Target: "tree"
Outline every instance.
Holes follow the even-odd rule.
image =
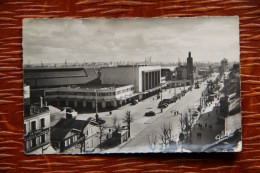
[[[119,119],[118,119],[116,115],[112,117],[113,129],[114,129],[113,136],[114,138],[115,136],[116,143],[119,144],[121,139],[120,138],[119,134],[120,126],[118,122]]]
[[[182,133],[184,130],[184,126],[185,124],[183,119],[183,115],[184,114],[180,113],[181,117],[179,120],[181,131]]]
[[[191,120],[191,116],[189,117],[188,113],[184,113],[181,118],[180,120],[181,126],[181,131],[183,134],[184,135],[186,134],[187,137],[190,137],[185,139],[189,139],[190,141],[191,137],[191,124],[192,126]]]
[[[118,122],[119,119],[118,119],[116,115],[112,117],[112,121],[114,130],[117,131],[119,130],[120,126]]]
[[[152,135],[147,135],[148,143],[149,146],[152,151],[154,151],[156,148],[157,142],[158,144],[158,139],[156,134],[150,134]]]
[[[123,122],[126,123],[129,131],[128,130],[128,135],[130,138],[130,130],[131,122],[133,122],[133,117],[132,117],[130,112],[128,109],[124,118],[123,117]]]
[[[168,125],[164,123],[162,127],[161,128],[162,132],[160,136],[160,138],[162,142],[163,146],[165,146],[165,147],[170,143],[172,142],[172,126],[170,122],[169,123]]]

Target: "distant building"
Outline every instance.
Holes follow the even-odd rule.
[[[25,84],[23,88],[23,92],[24,98],[23,96],[24,100],[24,104],[30,104],[30,86],[26,85]]]
[[[220,71],[220,75],[221,77],[224,73],[225,72],[229,71],[228,70],[228,62],[226,58],[224,58],[221,62]]]
[[[226,81],[228,86],[227,91],[228,94],[231,94],[236,93],[237,96],[240,96],[240,68],[239,64],[233,64],[232,69],[231,67],[230,72],[228,76],[228,80]]]
[[[175,73],[177,66],[162,66],[161,69],[161,77],[165,77],[166,81],[170,80],[174,80],[173,79],[175,75]]]
[[[187,79],[192,81],[191,82],[193,85],[193,69],[194,71],[193,64],[193,58],[191,56],[191,52],[189,52],[189,55],[187,59]]]
[[[191,57],[191,53],[190,51],[187,59],[187,64],[186,66],[182,65],[180,65],[176,68],[177,72],[177,80],[186,80],[184,79],[190,80],[193,85],[194,80],[194,76],[193,73],[194,69],[193,62],[193,58]]]
[[[46,153],[50,154],[56,152],[49,146],[50,140],[50,114],[49,110],[33,105],[25,105],[24,108],[24,147],[25,153],[29,154],[41,154]]]
[[[101,83],[104,84],[111,84],[128,85],[133,84],[134,86],[134,91],[137,93],[144,92],[155,89],[155,88],[160,87],[161,79],[161,67],[157,66],[142,66],[136,65],[134,66],[130,65],[128,66],[108,67],[102,67],[101,70]]]
[[[187,73],[188,75],[187,71],[187,67],[182,65],[178,66],[176,70],[177,70],[177,80],[183,80],[187,79]]]

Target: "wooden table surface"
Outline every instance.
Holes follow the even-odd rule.
[[[0,118],[0,172],[48,172],[63,173],[86,172],[91,173],[114,172],[209,172],[260,172],[260,105],[259,101],[260,91],[260,20],[260,0],[162,0],[158,1],[152,0],[128,0],[124,1],[116,0],[76,0],[72,1],[66,0],[0,0]],[[234,154],[230,153],[195,154],[131,154],[87,155],[81,156],[63,155],[26,156],[23,152],[23,84],[22,61],[22,18],[65,18],[108,17],[181,17],[208,16],[233,16],[238,15],[240,19],[241,75],[242,112],[243,152]]]

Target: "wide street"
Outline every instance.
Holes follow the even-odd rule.
[[[199,105],[201,95],[207,86],[207,81],[203,82],[199,89],[194,89],[186,94],[185,96],[180,99],[175,103],[170,104],[168,108],[164,110],[163,114],[161,114],[157,115],[144,124],[142,124],[143,128],[139,127],[139,129],[140,133],[136,134],[134,138],[133,138],[126,144],[120,148],[117,152],[150,152],[152,151],[149,146],[148,141],[148,135],[155,134],[158,136],[158,143],[160,142],[160,138],[159,135],[162,134],[162,127],[165,123],[167,125],[170,123],[172,126],[173,131],[173,135],[176,139],[179,135],[180,131],[180,120],[181,116],[180,115],[176,116],[173,115],[172,111],[178,111],[182,113],[188,113],[188,109],[191,108],[197,108]],[[211,78],[211,79],[215,78],[216,74]],[[159,150],[160,152],[160,148],[157,148],[157,152]],[[137,128],[133,126],[132,128]]]
[[[187,92],[185,96],[180,99],[178,99],[176,103],[171,103],[167,108],[163,109],[163,113],[161,113],[161,110],[157,108],[158,104],[162,99],[156,99],[156,95],[141,101],[135,105],[128,104],[117,109],[112,111],[112,115],[109,114],[109,112],[98,112],[99,116],[107,122],[107,126],[110,127],[112,126],[112,117],[116,116],[118,120],[117,123],[123,126],[123,119],[127,110],[129,110],[133,118],[133,122],[131,124],[131,136],[130,140],[123,145],[103,151],[104,152],[147,152],[151,151],[148,144],[147,139],[148,135],[152,134],[156,134],[159,136],[162,132],[162,127],[165,122],[168,126],[171,122],[173,130],[173,135],[177,138],[180,132],[180,115],[174,117],[172,111],[178,111],[181,113],[187,113],[189,108],[197,108],[199,105],[201,95],[207,85],[206,81],[202,83],[199,89],[194,89],[194,87],[192,91]],[[171,98],[175,93],[174,88],[169,89],[163,89],[162,98]],[[95,117],[95,113],[90,113],[86,114],[79,114],[76,119],[86,119],[90,117]],[[152,117],[145,117],[144,114],[149,111],[153,111],[157,114]],[[176,93],[180,93],[184,88],[185,87],[176,88]],[[217,74],[215,73],[211,79],[215,78]],[[187,85],[185,89],[189,88]],[[158,137],[158,143],[160,140]]]
[[[148,123],[142,124],[143,127],[140,133],[135,136],[134,138],[121,148],[118,152],[148,152],[152,150],[149,148],[148,139],[148,135],[154,134],[158,135],[158,142],[160,142],[160,139],[159,135],[162,134],[162,127],[164,124],[169,125],[169,122],[172,126],[173,130],[173,135],[177,138],[180,132],[180,119],[180,115],[176,116],[175,117],[171,111],[178,111],[182,113],[187,112],[188,112],[188,108],[198,107],[202,91],[205,89],[206,85],[205,83],[198,89],[194,89],[186,94],[185,96],[180,99],[175,103],[170,104],[167,110],[165,108],[163,114],[161,114],[157,115],[150,120],[149,119]]]

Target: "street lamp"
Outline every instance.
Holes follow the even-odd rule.
[[[96,114],[96,119],[99,117],[98,112],[98,108],[97,95],[97,89],[94,90],[95,94],[95,100]]]

